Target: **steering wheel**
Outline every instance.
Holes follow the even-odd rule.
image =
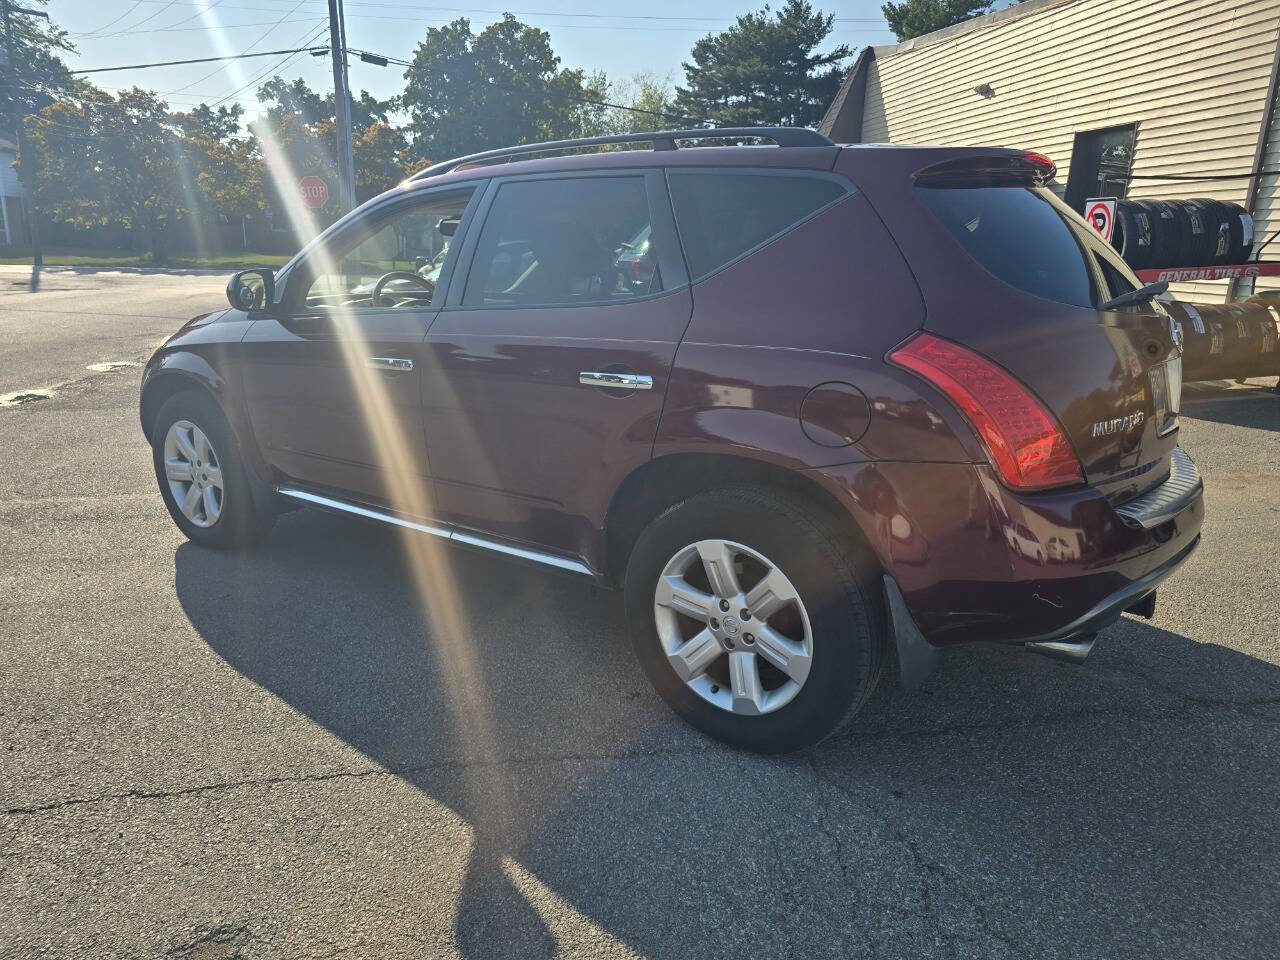
[[[392,281],[405,280],[416,282],[429,291],[434,292],[435,282],[414,272],[410,271],[391,271],[381,276],[376,282],[372,290],[371,299],[372,306],[383,306],[382,295],[383,287]]]

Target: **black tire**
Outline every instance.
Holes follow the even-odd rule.
[[[1231,202],[1220,203],[1227,221],[1230,238],[1230,249],[1227,263],[1234,264],[1245,263],[1252,249],[1252,218],[1241,205]],[[1246,233],[1250,239],[1249,243],[1245,242]]]
[[[1191,201],[1198,206],[1204,220],[1206,235],[1202,249],[1203,259],[1199,265],[1217,265],[1227,263],[1230,255],[1230,234],[1225,211],[1218,201],[1208,198],[1196,198]]]
[[[1192,228],[1189,215],[1181,201],[1161,201],[1160,203],[1173,218],[1173,236],[1169,243],[1168,252],[1171,261],[1161,266],[1169,267],[1190,266],[1192,253]]]
[[[845,726],[873,692],[882,674],[886,647],[884,600],[876,563],[866,546],[840,534],[821,508],[799,497],[784,498],[766,490],[739,487],[696,494],[670,508],[644,528],[632,552],[625,576],[625,602],[633,648],[650,681],[675,712],[699,730],[732,746],[762,753],[784,753],[812,746]],[[808,614],[812,638],[811,668],[794,699],[772,712],[757,716],[738,715],[704,700],[675,673],[662,648],[655,619],[655,590],[666,563],[688,545],[707,539],[731,540],[764,556],[793,583]]]
[[[1152,240],[1148,266],[1154,268],[1162,268],[1175,265],[1173,261],[1177,251],[1178,239],[1176,235],[1176,226],[1173,215],[1165,203],[1158,201],[1137,201],[1138,205],[1147,213],[1152,229]]]
[[[1118,200],[1116,213],[1118,245],[1122,258],[1134,269],[1143,269],[1150,265],[1153,239],[1153,225],[1146,210],[1134,201]]]
[[[1182,266],[1206,266],[1211,246],[1210,227],[1198,202],[1193,200],[1177,200],[1173,202],[1187,219],[1182,249]]]
[[[260,541],[269,533],[275,521],[275,508],[260,494],[255,500],[236,438],[219,406],[208,394],[198,390],[178,392],[164,402],[157,414],[151,432],[154,470],[163,500],[174,522],[188,539],[199,544],[219,549],[242,547]],[[164,453],[165,438],[171,426],[180,419],[194,424],[207,436],[215,452],[223,479],[221,512],[211,526],[200,526],[188,519],[175,499],[166,476]]]

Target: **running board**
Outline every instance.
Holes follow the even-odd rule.
[[[582,562],[524,547],[519,547],[474,534],[445,527],[411,521],[390,513],[316,494],[308,491],[286,487],[275,487],[277,494],[303,503],[376,521],[426,534],[466,546],[491,551],[511,557],[593,577],[593,571]]]

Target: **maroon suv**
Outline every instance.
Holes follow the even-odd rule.
[[[1120,259],[1052,191],[1049,159],[1008,149],[837,146],[811,131],[768,128],[715,132],[774,145],[691,147],[707,130],[530,145],[436,165],[343,218],[279,271],[242,271],[227,287],[232,309],[192,320],[152,356],[142,381],[141,412],[163,498],[180,530],[197,543],[226,548],[261,538],[284,505],[323,507],[622,585],[635,651],[657,690],[684,718],[717,738],[755,750],[784,751],[810,744],[838,729],[872,693],[893,637],[904,684],[920,684],[943,645],[986,639],[1080,660],[1098,632],[1128,610],[1151,615],[1157,586],[1198,544],[1203,485],[1178,443],[1181,332]],[[598,143],[653,147],[583,153]]]

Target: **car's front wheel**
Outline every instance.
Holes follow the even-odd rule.
[[[842,727],[870,695],[881,673],[885,647],[881,591],[865,549],[840,535],[821,509],[802,500],[753,489],[726,489],[695,495],[667,510],[643,531],[633,551],[626,574],[626,604],[633,647],[651,682],[677,713],[704,732],[736,747],[771,753],[791,751],[814,744]]]
[[[266,535],[274,521],[274,511],[253,498],[236,439],[220,408],[210,396],[198,391],[182,391],[167,399],[159,410],[152,430],[153,464],[161,494],[174,522],[191,541],[223,549],[252,543]]]

